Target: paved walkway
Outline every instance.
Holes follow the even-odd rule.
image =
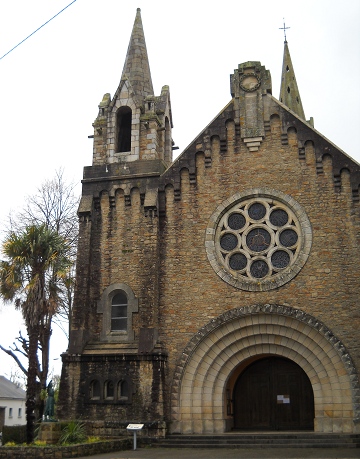
[[[347,459],[360,458],[360,448],[343,449],[331,448],[326,449],[318,448],[274,448],[268,449],[264,448],[244,449],[211,449],[163,448],[149,447],[147,448],[139,448],[135,451],[131,450],[80,458],[78,459],[253,459],[257,458],[266,459],[330,459]]]

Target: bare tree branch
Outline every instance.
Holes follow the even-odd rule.
[[[27,371],[19,359],[14,352],[10,349],[6,349],[2,346],[0,344],[0,349],[7,354],[13,358],[17,364],[20,370],[27,376]]]

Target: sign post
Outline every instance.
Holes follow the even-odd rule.
[[[143,428],[144,424],[130,424],[127,426],[127,430],[129,431],[133,431],[133,450],[136,450],[137,444],[137,431],[139,431]]]

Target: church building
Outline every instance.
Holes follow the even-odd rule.
[[[305,431],[334,433],[360,433],[360,291],[359,272],[360,250],[360,165],[315,129],[312,119],[306,120],[287,43],[285,39],[280,99],[273,97],[270,71],[258,61],[241,62],[230,77],[230,101],[177,158],[173,161],[172,114],[169,86],[163,86],[160,95],[154,94],[141,16],[138,8],[119,86],[113,96],[103,95],[94,124],[92,165],[84,168],[79,216],[79,233],[76,286],[68,351],[64,353],[58,412],[59,419],[80,419],[98,425],[99,432],[116,435],[130,422],[144,423],[156,433],[211,434],[234,431]]]

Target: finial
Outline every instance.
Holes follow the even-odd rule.
[[[284,32],[284,43],[287,43],[286,34],[286,29],[288,29],[291,27],[286,27],[285,25],[285,21],[283,17],[284,24],[283,22],[283,27],[278,29],[282,29]]]

